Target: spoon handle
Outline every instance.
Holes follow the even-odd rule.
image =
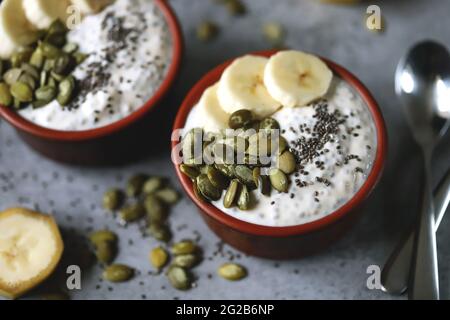
[[[425,179],[424,180],[422,204],[416,231],[414,245],[414,252],[412,262],[412,266],[410,278],[410,291],[409,298],[415,300],[439,300],[439,291],[438,272],[436,240],[434,222],[434,208],[431,190],[431,176],[430,172],[431,152],[427,150],[424,150]]]
[[[381,282],[383,291],[393,294],[401,294],[406,291],[408,284],[408,280],[410,273],[412,254],[413,254],[415,230],[413,229],[408,232],[407,236],[402,239],[399,244],[392,253],[386,263],[381,274]],[[450,200],[450,167],[435,190],[434,198],[435,212],[436,216],[435,221],[435,230],[436,232],[447,210]]]

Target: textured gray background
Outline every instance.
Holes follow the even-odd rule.
[[[416,212],[419,184],[419,158],[417,150],[410,137],[393,91],[393,74],[396,63],[407,48],[416,41],[426,38],[433,38],[450,45],[448,14],[450,10],[450,2],[442,0],[416,0],[378,1],[387,23],[385,32],[379,35],[364,29],[363,18],[368,3],[354,6],[336,6],[319,4],[313,0],[246,0],[250,13],[242,18],[230,17],[222,8],[207,0],[171,0],[172,4],[180,19],[186,39],[185,63],[179,81],[166,106],[168,123],[159,123],[162,131],[168,134],[174,113],[188,90],[203,73],[224,60],[250,51],[269,48],[260,33],[261,25],[268,20],[282,23],[288,31],[286,44],[291,47],[311,51],[330,58],[350,69],[368,86],[378,100],[386,119],[390,138],[389,161],[383,181],[372,197],[362,221],[345,237],[323,253],[297,261],[277,262],[243,256],[239,261],[249,269],[249,278],[237,283],[229,283],[215,276],[217,266],[226,261],[226,257],[216,256],[200,265],[194,272],[198,277],[198,287],[184,293],[169,287],[164,276],[146,275],[151,268],[147,261],[148,251],[157,244],[152,239],[141,239],[135,225],[122,230],[98,205],[103,190],[112,185],[121,186],[130,174],[141,171],[168,175],[178,187],[169,158],[168,145],[145,159],[126,166],[104,169],[70,167],[52,162],[34,153],[23,144],[15,133],[4,121],[0,121],[0,210],[19,204],[54,213],[65,234],[68,259],[72,259],[83,236],[92,228],[109,227],[118,231],[121,236],[121,251],[117,261],[128,263],[143,272],[131,282],[110,286],[99,281],[100,269],[96,267],[84,270],[81,291],[71,293],[72,298],[79,299],[171,299],[176,297],[190,299],[387,299],[393,298],[379,291],[366,289],[366,268],[373,263],[381,266]],[[175,238],[192,237],[195,229],[203,235],[200,241],[207,258],[213,254],[218,238],[207,229],[189,200],[185,198],[173,209],[172,228],[188,224]],[[450,232],[450,217],[445,217],[438,234],[441,288],[443,298],[450,298]],[[222,32],[215,42],[207,44],[199,43],[195,37],[195,26],[204,19],[214,20],[222,26]],[[434,169],[435,181],[444,173],[450,158],[449,140],[448,135],[436,153]]]

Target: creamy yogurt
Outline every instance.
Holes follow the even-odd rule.
[[[247,211],[243,211],[236,208],[223,208],[223,199],[212,203],[218,208],[224,212],[238,219],[256,224],[268,226],[288,226],[304,224],[321,218],[330,214],[350,200],[363,184],[371,170],[377,148],[376,131],[375,125],[370,112],[360,96],[344,81],[335,76],[328,92],[322,100],[306,107],[294,108],[283,108],[275,113],[272,117],[278,121],[281,127],[282,136],[286,138],[290,145],[291,151],[299,157],[307,157],[306,149],[313,149],[314,144],[310,138],[320,136],[321,130],[337,123],[337,131],[330,136],[322,147],[314,151],[311,159],[303,161],[298,171],[291,176],[291,184],[287,193],[279,193],[273,190],[270,197],[264,196],[258,192],[251,192],[256,201],[254,207]],[[195,106],[187,119],[186,129],[202,126]]]
[[[20,115],[38,125],[49,128],[66,131],[70,130],[77,131],[91,129],[107,125],[122,119],[140,107],[154,94],[161,84],[165,76],[173,54],[173,48],[171,35],[164,16],[154,1],[144,0],[118,0],[98,14],[86,17],[76,28],[68,33],[68,41],[78,44],[81,52],[89,54],[89,58],[76,68],[73,74],[78,81],[81,92],[75,100],[67,107],[62,108],[56,100],[41,108],[35,109],[29,107],[19,111]]]

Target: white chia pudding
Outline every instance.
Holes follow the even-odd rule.
[[[73,30],[68,33],[68,41],[78,44],[80,51],[89,55],[87,59],[75,69],[73,75],[78,81],[79,92],[76,98],[66,107],[61,107],[56,100],[41,108],[35,109],[29,107],[20,111],[21,116],[38,125],[53,129],[67,131],[79,131],[101,127],[122,119],[136,110],[152,97],[162,83],[173,55],[173,48],[171,36],[165,17],[154,1],[144,0],[116,0],[114,4],[107,7],[101,13],[87,17]]]
[[[292,152],[296,157],[299,164],[298,169],[292,176],[288,192],[282,193],[272,190],[270,198],[253,191],[254,206],[248,210],[243,211],[236,208],[224,208],[223,203],[223,194],[221,200],[212,202],[216,207],[235,218],[255,224],[269,226],[290,226],[304,224],[325,217],[349,201],[362,186],[371,170],[377,147],[376,129],[370,111],[360,96],[343,80],[335,76],[326,96],[320,100],[305,107],[288,108],[284,107],[271,116],[280,123],[282,136],[288,141]],[[199,127],[202,121],[198,116],[195,106],[188,117],[185,129]],[[326,135],[324,144],[317,143],[317,139],[322,139]]]

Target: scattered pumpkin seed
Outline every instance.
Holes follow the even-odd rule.
[[[40,75],[40,86],[42,87],[47,85],[47,82],[49,78],[49,76],[48,72],[43,70]]]
[[[229,184],[229,179],[223,174],[213,166],[207,166],[207,174],[208,178],[212,184],[212,185],[218,189],[223,190],[227,188]]]
[[[277,155],[281,155],[288,147],[288,143],[285,138],[280,135],[278,136],[277,145]]]
[[[40,42],[39,44],[39,48],[41,49],[43,56],[49,59],[54,59],[58,58],[61,54],[61,52],[59,48],[49,43],[45,42]]]
[[[64,79],[64,80],[60,82],[58,87],[59,89],[59,93],[57,97],[57,101],[58,101],[60,105],[65,106],[69,103],[72,98],[75,88],[75,79],[73,76],[69,76]]]
[[[200,175],[200,174],[199,170],[194,167],[186,165],[187,164],[181,164],[180,167],[180,171],[187,176],[192,179],[194,179]]]
[[[205,21],[200,24],[197,27],[196,31],[197,37],[200,41],[207,42],[213,40],[218,35],[219,31],[219,27],[214,23],[210,21]]]
[[[77,65],[81,64],[82,63],[87,59],[88,55],[80,52],[77,52],[73,53],[73,58],[74,56]]]
[[[257,167],[253,169],[253,176],[255,184],[260,193],[266,196],[270,196],[271,187],[269,177],[265,175],[262,175],[260,172],[261,168]]]
[[[134,271],[131,267],[121,264],[114,264],[109,266],[104,270],[103,274],[103,278],[108,281],[113,282],[124,282],[130,280],[134,275]]]
[[[8,107],[13,103],[13,97],[10,92],[9,86],[6,83],[2,82],[0,84],[0,105],[2,105]]]
[[[144,194],[149,194],[153,193],[159,189],[163,186],[163,180],[159,177],[152,177],[148,179],[147,179],[143,186],[143,190]]]
[[[202,195],[199,189],[197,184],[197,180],[195,179],[192,181],[193,185],[193,190],[195,197],[199,200],[204,202],[208,202],[209,200]]]
[[[36,82],[34,78],[30,75],[26,73],[23,73],[20,77],[18,81],[28,85],[31,89],[31,90],[35,90],[36,88]]]
[[[66,43],[62,49],[65,53],[67,53],[71,54],[77,51],[79,47],[76,43],[74,43],[68,42],[70,43]]]
[[[45,36],[44,40],[45,42],[53,45],[59,48],[63,47],[65,45],[66,41],[66,35],[63,33],[49,33]]]
[[[251,170],[248,166],[242,165],[237,165],[235,168],[235,174],[239,181],[245,185],[251,188],[255,188],[255,182],[254,184],[252,169]]]
[[[47,102],[48,103],[52,101],[55,98],[56,94],[56,88],[51,86],[43,86],[35,91],[35,93],[36,99]]]
[[[21,82],[18,81],[12,85],[10,89],[12,96],[21,102],[31,102],[33,99],[33,92],[29,85],[25,83]]]
[[[103,208],[104,208],[111,211],[117,210],[122,204],[124,199],[124,196],[121,190],[114,188],[108,190],[104,193],[102,202],[103,204]]]
[[[55,60],[53,59],[45,59],[43,67],[43,70],[50,72],[54,67],[55,63]]]
[[[234,172],[235,168],[233,165],[229,164],[217,164],[216,162],[215,166],[218,170],[222,172],[223,174],[229,178],[233,178],[234,176]]]
[[[21,66],[22,63],[26,62],[30,59],[32,52],[28,50],[24,51],[20,51],[15,53],[11,56],[11,65],[13,68],[17,68]]]
[[[196,244],[190,240],[183,240],[172,245],[171,250],[171,252],[175,255],[188,254],[192,254],[196,252],[198,248]]]
[[[183,268],[190,269],[194,267],[199,261],[198,257],[196,255],[192,254],[181,254],[183,255],[179,255],[175,256],[173,260],[172,265]]]
[[[205,174],[200,174],[196,179],[197,183],[197,187],[201,194],[207,199],[211,201],[216,201],[220,199],[221,198],[222,190],[219,189],[214,186],[210,181],[207,175]]]
[[[161,224],[167,219],[167,215],[168,213],[165,207],[161,201],[154,195],[150,194],[145,197],[144,203],[145,209],[150,220],[150,223],[155,224]]]
[[[227,280],[234,281],[240,280],[247,276],[247,272],[246,269],[242,266],[238,264],[230,263],[226,263],[219,267],[218,272],[217,270],[218,275]]]
[[[6,83],[11,86],[18,81],[23,72],[21,69],[17,68],[14,68],[10,69],[4,73],[3,78]]]
[[[117,254],[117,245],[111,242],[105,241],[103,242],[99,242],[95,247],[95,253],[97,260],[101,263],[106,264],[106,265],[111,263],[115,258]]]
[[[238,208],[241,210],[248,210],[250,206],[250,194],[246,185],[242,185],[237,201]]]
[[[33,109],[37,109],[45,106],[48,104],[48,101],[42,100],[36,100],[32,102],[32,105]]]
[[[44,64],[45,58],[43,54],[41,49],[39,48],[40,47],[36,48],[31,57],[29,63],[35,67],[39,69],[41,69],[42,68]]]
[[[191,277],[189,273],[184,269],[176,266],[171,266],[167,272],[167,276],[169,280],[169,281],[173,287],[179,290],[186,290],[190,289],[192,284],[191,281]]]
[[[54,72],[59,75],[67,75],[75,66],[75,61],[70,55],[66,54],[62,54],[56,59],[54,68],[53,69]]]
[[[246,8],[244,4],[239,0],[227,0],[225,4],[227,9],[230,14],[236,16],[240,15],[244,15],[246,12]]]
[[[287,192],[289,186],[289,182],[287,177],[284,173],[284,172],[279,169],[274,168],[270,170],[269,175],[270,181],[273,188],[280,192]]]
[[[148,228],[148,233],[157,240],[164,242],[169,242],[172,237],[171,231],[170,230],[168,226],[163,224],[164,225],[155,224],[151,224]]]
[[[173,205],[174,204],[178,201],[179,197],[179,194],[173,189],[169,188],[166,188],[156,191],[155,196],[159,199],[163,201],[165,203],[169,205]]]
[[[278,45],[283,42],[285,36],[285,32],[283,27],[278,23],[272,22],[263,25],[263,29],[262,29],[264,37],[271,43],[275,45]]]
[[[233,205],[235,201],[236,195],[238,194],[240,182],[236,179],[233,179],[230,184],[226,192],[224,197],[223,204],[225,208],[231,208]]]
[[[144,184],[148,178],[148,176],[144,174],[136,174],[129,179],[127,183],[126,190],[127,195],[131,197],[135,197],[141,194],[142,193],[142,189]]]
[[[21,69],[26,73],[33,77],[36,80],[40,79],[39,78],[39,70],[35,67],[32,65],[28,63],[22,63],[21,65]]]
[[[253,115],[251,111],[245,109],[241,109],[231,114],[228,124],[231,129],[238,129],[243,127],[247,125],[253,121]]]
[[[117,243],[118,237],[117,239],[117,235],[113,232],[109,230],[99,230],[90,234],[89,239],[94,246],[98,246],[99,244],[104,242]]]
[[[150,256],[149,258],[151,263],[156,269],[160,269],[164,267],[166,264],[169,258],[169,256],[166,250],[161,247],[156,247],[150,252]]]
[[[286,174],[291,174],[295,171],[296,167],[296,161],[294,156],[291,152],[287,151],[286,151],[277,157],[277,168],[284,172]]]
[[[146,209],[142,203],[138,202],[124,207],[119,211],[119,216],[121,220],[128,223],[129,222],[133,222],[141,218],[145,215]]]
[[[269,130],[279,130],[280,128],[278,121],[270,117],[267,117],[262,120],[259,125],[260,129]]]

